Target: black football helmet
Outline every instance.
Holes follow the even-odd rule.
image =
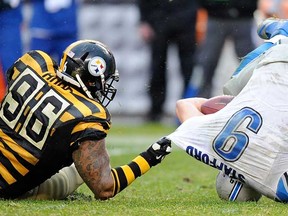
[[[85,93],[89,98],[98,100],[103,106],[107,106],[113,99],[117,91],[112,85],[114,81],[119,81],[119,75],[116,66],[115,60],[113,55],[109,49],[105,45],[98,41],[92,40],[80,40],[69,45],[63,53],[60,64],[59,71],[57,72],[57,76],[67,82],[77,87],[81,91]]]

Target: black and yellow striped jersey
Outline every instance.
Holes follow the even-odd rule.
[[[41,51],[32,51],[25,54],[13,64],[9,71],[9,83],[8,90],[1,105],[0,112],[0,197],[11,198],[16,197],[33,188],[50,177],[62,168],[72,163],[72,153],[78,146],[78,141],[87,139],[96,140],[105,138],[107,133],[110,128],[110,114],[100,103],[87,97],[83,94],[60,79],[56,76],[57,64],[45,53]]]

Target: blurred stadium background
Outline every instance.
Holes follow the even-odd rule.
[[[138,32],[138,25],[139,15],[138,8],[134,0],[108,0],[102,1],[96,0],[82,0],[78,11],[79,39],[93,39],[101,41],[109,46],[114,53],[117,65],[120,75],[120,81],[117,85],[118,89],[117,95],[113,102],[108,106],[114,118],[114,122],[126,120],[130,122],[139,122],[143,121],[150,104],[147,94],[147,89],[149,74],[149,47],[141,39]],[[177,54],[173,46],[169,49],[168,64],[168,75],[169,79],[168,86],[168,95],[165,106],[165,114],[164,122],[175,122],[175,116],[174,112],[176,99],[180,98],[182,84],[179,77],[179,64]],[[228,40],[223,50],[214,81],[214,95],[222,94],[221,87],[230,76],[237,64],[232,42]],[[29,3],[24,6],[24,18],[29,21],[30,11]],[[29,33],[24,29],[24,43],[28,43],[29,39]],[[196,70],[194,80],[200,77]]]

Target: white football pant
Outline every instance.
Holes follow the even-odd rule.
[[[37,187],[29,191],[19,198],[20,199],[24,199],[45,200],[58,200],[66,198],[66,197],[74,192],[83,182],[82,178],[81,178],[76,169],[74,164],[71,165],[71,166],[63,168],[49,179],[48,179]]]

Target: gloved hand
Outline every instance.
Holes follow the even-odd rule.
[[[162,138],[153,144],[144,152],[140,154],[140,155],[146,159],[150,166],[154,166],[160,163],[165,157],[167,155],[172,152],[171,141],[171,140],[165,137]]]

